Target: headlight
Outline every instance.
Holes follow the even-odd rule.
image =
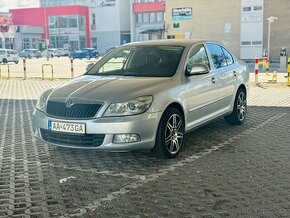
[[[123,116],[134,115],[143,113],[147,111],[151,105],[153,100],[153,96],[142,96],[144,97],[139,97],[129,101],[125,102],[118,103],[114,103],[109,106],[105,112],[103,116]]]
[[[41,95],[37,101],[36,105],[36,109],[40,110],[41,111],[45,112],[47,103],[47,99],[49,95],[53,90],[54,89],[50,89],[48,90],[41,94]]]

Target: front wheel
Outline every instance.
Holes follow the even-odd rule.
[[[244,121],[246,117],[247,111],[247,104],[246,91],[243,89],[239,89],[236,96],[232,113],[228,116],[225,117],[225,119],[229,124],[234,125],[241,125]]]
[[[155,146],[152,151],[158,156],[162,158],[169,158],[167,159],[175,158],[179,153],[182,147],[183,143],[184,130],[185,128],[183,116],[181,112],[178,109],[174,108],[168,108],[163,114],[158,127],[157,132]]]

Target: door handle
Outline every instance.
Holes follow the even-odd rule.
[[[216,81],[214,77],[212,77],[211,80],[211,81],[214,85]]]
[[[233,71],[234,78],[235,77],[238,75],[236,71]]]

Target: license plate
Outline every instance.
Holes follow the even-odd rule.
[[[85,124],[78,123],[74,123],[60,122],[48,121],[48,129],[52,131],[61,132],[69,133],[84,134],[86,133],[86,128]]]

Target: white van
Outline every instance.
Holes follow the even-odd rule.
[[[14,62],[16,65],[19,61],[19,56],[17,51],[10,49],[0,49],[0,63],[3,63]]]

